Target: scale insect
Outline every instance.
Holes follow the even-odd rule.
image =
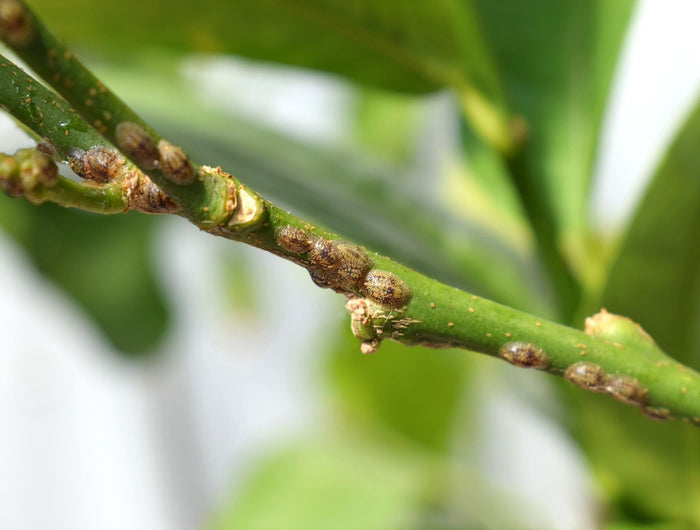
[[[398,309],[408,304],[412,296],[409,286],[394,274],[386,270],[373,269],[366,277],[361,287],[363,294],[371,300],[381,305],[391,309]]]
[[[499,350],[498,356],[503,359],[512,364],[519,367],[541,369],[546,369],[550,363],[550,359],[543,349],[533,343],[518,341],[505,343]]]

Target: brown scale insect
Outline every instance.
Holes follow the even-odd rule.
[[[139,171],[135,171],[125,180],[124,187],[128,200],[128,206],[130,210],[136,210],[145,213],[176,213],[179,209],[177,205],[154,183],[145,175]]]
[[[140,126],[132,122],[124,121],[118,124],[115,129],[115,135],[119,148],[136,161],[143,167],[147,169],[154,169],[157,165],[159,158],[159,152],[151,136]]]
[[[659,421],[668,420],[672,418],[672,416],[669,409],[662,407],[650,407],[649,406],[641,408],[645,415],[652,419]]]
[[[505,343],[499,350],[498,355],[499,357],[516,366],[527,368],[546,369],[550,363],[550,359],[543,349],[531,343],[518,341]]]
[[[11,44],[21,46],[29,44],[33,37],[33,23],[31,15],[21,3],[16,0],[0,0],[0,32],[4,38]]]
[[[319,238],[309,252],[309,259],[314,266],[323,269],[336,269],[343,257],[341,242]]]
[[[590,362],[579,362],[570,366],[564,374],[564,378],[582,388],[595,392],[606,392],[607,374],[600,366]]]
[[[162,138],[158,143],[159,161],[162,172],[170,181],[178,185],[188,185],[193,183],[197,176],[195,169],[187,156],[181,148],[173,145]]]
[[[366,252],[356,245],[349,243],[339,243],[338,247],[342,255],[336,271],[337,283],[340,288],[350,290],[358,288],[364,281],[373,265],[373,262]]]
[[[385,270],[373,269],[366,277],[361,287],[363,294],[374,302],[391,309],[397,309],[407,305],[412,296],[409,286],[394,274]]]
[[[314,248],[314,242],[303,229],[288,225],[280,228],[275,231],[275,240],[280,247],[290,252],[299,253],[307,252]]]
[[[67,158],[72,170],[79,176],[85,179],[98,183],[106,183],[117,179],[122,176],[122,168],[125,160],[114,150],[100,146],[91,147],[87,152],[79,148],[71,148],[67,155]]]
[[[633,404],[641,406],[645,405],[647,401],[647,389],[642,386],[637,379],[625,374],[616,374],[608,377],[605,387],[606,392],[616,399],[624,403]]]
[[[318,269],[312,268],[308,270],[312,280],[318,287],[325,288],[337,288],[335,274],[333,271],[329,271],[322,269]]]
[[[345,290],[354,290],[360,286],[373,265],[372,261],[365,250],[355,244],[344,241],[336,241],[319,238],[315,242],[308,255],[312,265],[311,270],[312,279],[319,286]]]

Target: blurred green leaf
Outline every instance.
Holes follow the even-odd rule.
[[[156,346],[168,323],[168,312],[153,275],[151,245],[155,218],[137,214],[114,216],[102,216],[72,209],[64,209],[51,204],[35,206],[22,200],[12,199],[0,194],[0,226],[21,244],[34,261],[40,272],[52,280],[73,297],[94,320],[118,350],[130,356],[146,354]]]
[[[157,0],[145,3],[133,0],[97,3],[87,0],[59,4],[44,0],[33,0],[32,4],[40,15],[66,39],[87,49],[107,51],[119,57],[139,54],[147,47],[167,48],[184,52],[203,51],[233,54],[338,73],[360,82],[405,91],[422,92],[448,85],[472,84],[493,96],[498,94],[498,83],[484,45],[478,22],[469,2],[460,0],[425,1],[375,0],[240,0],[234,2],[171,0]]]
[[[690,529],[700,527],[700,512],[698,502],[700,495],[700,433],[696,427],[677,422],[658,423],[649,419],[633,408],[610,400],[605,396],[583,394],[576,388],[572,401],[573,409],[570,416],[574,425],[573,432],[587,455],[606,499],[612,505],[612,515],[615,520],[648,524],[674,523]]]
[[[282,529],[289,530],[325,529],[330,530],[375,530],[406,529],[415,517],[418,496],[422,487],[419,469],[411,459],[397,453],[366,445],[357,440],[335,440],[331,443],[311,442],[307,445],[284,450],[267,459],[252,475],[240,491],[238,498],[228,503],[209,527],[215,530],[235,529],[258,530]]]
[[[677,522],[653,523],[632,523],[627,522],[623,523],[616,523],[605,526],[605,530],[695,530],[696,526],[691,523]]]
[[[430,450],[445,451],[449,443],[456,409],[460,406],[464,383],[468,377],[464,360],[464,352],[448,350],[435,351],[422,348],[408,348],[391,341],[384,341],[379,352],[369,356],[358,355],[357,339],[346,332],[342,341],[334,351],[329,367],[334,389],[340,392],[341,411],[349,421],[359,427],[377,427],[390,430]]]
[[[665,351],[684,363],[700,368],[698,324],[700,317],[697,285],[700,278],[700,251],[697,245],[697,236],[700,230],[700,158],[697,153],[700,142],[700,105],[689,117],[662,160],[621,244],[617,258],[612,267],[602,298],[602,305],[612,312],[628,316],[642,325]],[[577,433],[593,463],[623,515],[637,520],[654,522],[679,521],[693,528],[700,526],[700,430],[681,424],[660,424],[649,421],[634,411],[621,411],[619,405],[582,396],[577,415]]]
[[[698,105],[682,128],[661,162],[636,213],[631,222],[610,273],[601,303],[610,311],[628,316],[642,325],[665,351],[683,363],[700,368],[698,323],[700,318],[698,282],[700,278],[700,248],[697,243],[700,230],[700,158],[698,150],[700,143],[700,107]]]
[[[419,139],[417,126],[420,122],[421,100],[396,93],[377,90],[366,89],[358,92],[352,115],[354,139],[370,153],[378,155],[385,159],[399,163],[410,162],[415,155],[416,146]]]
[[[553,239],[568,266],[581,276],[587,275],[586,239],[588,202],[592,164],[598,140],[601,118],[619,48],[634,4],[634,0],[570,2],[543,1],[535,2],[515,2],[507,0],[477,0],[477,9],[500,72],[510,109],[524,117],[528,125],[529,138],[521,156],[513,162],[516,183],[528,214],[545,244]],[[575,300],[569,303],[569,312],[573,311]]]

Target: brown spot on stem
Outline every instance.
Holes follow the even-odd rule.
[[[18,46],[25,46],[31,43],[33,36],[33,31],[34,25],[31,15],[22,3],[16,0],[0,0],[0,32],[3,38],[11,44]]]
[[[151,214],[176,213],[179,209],[177,205],[154,183],[144,174],[138,170],[131,170],[124,181],[123,189],[127,199],[128,209]]]
[[[148,133],[140,126],[132,122],[124,121],[117,124],[115,131],[115,135],[118,145],[126,154],[137,162],[141,166],[148,170],[156,168],[159,158],[159,153],[154,141]]]
[[[595,392],[606,392],[607,375],[605,371],[597,364],[590,362],[579,362],[570,366],[566,371],[564,375],[565,379],[585,389]]]
[[[382,270],[375,269],[370,271],[361,287],[361,289],[366,296],[381,305],[391,308],[396,309],[408,304],[412,296],[409,286],[394,274],[390,272]]]
[[[300,228],[288,225],[278,228],[275,232],[275,240],[280,247],[290,252],[297,253],[302,253],[310,251],[313,248],[314,244],[313,240],[309,237],[306,231]]]
[[[509,342],[505,344],[499,349],[498,356],[510,363],[516,366],[529,368],[542,369],[546,369],[550,363],[550,359],[543,349],[536,345],[531,343],[517,341],[519,342]]]
[[[192,184],[196,180],[197,172],[187,156],[181,148],[173,145],[162,138],[158,143],[157,148],[159,155],[159,161],[162,172],[173,183],[183,186]]]
[[[609,376],[605,387],[606,392],[616,399],[622,402],[642,406],[647,402],[647,389],[636,379],[625,374],[615,374]]]
[[[115,150],[101,146],[94,146],[86,152],[78,148],[73,148],[68,152],[67,157],[72,170],[79,176],[85,179],[98,183],[104,183],[118,179],[124,176],[123,173],[124,159]]]
[[[641,409],[649,418],[659,421],[667,420],[672,419],[671,415],[670,410],[664,407],[652,407],[648,406]]]

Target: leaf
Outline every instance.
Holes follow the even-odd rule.
[[[700,104],[689,117],[658,166],[651,183],[630,224],[611,269],[601,302],[611,312],[626,315],[642,325],[664,350],[683,363],[699,368],[697,324],[699,320],[697,284],[700,279],[700,253],[696,238],[700,230],[700,158],[697,147],[700,143]],[[697,500],[700,496],[700,430],[681,424],[659,424],[648,421],[634,411],[621,411],[617,404],[582,398],[578,406],[576,431],[592,461],[620,505],[622,514],[644,520],[685,522],[691,528],[700,524]]]
[[[689,528],[697,528],[700,522],[697,500],[700,496],[700,433],[696,427],[677,422],[656,423],[650,420],[633,408],[611,401],[605,396],[581,395],[577,389],[571,413],[574,434],[586,453],[606,499],[614,508],[615,520],[651,523],[682,523]]]
[[[695,330],[699,319],[697,286],[700,279],[700,249],[697,244],[697,236],[700,231],[700,161],[697,147],[700,143],[700,104],[692,113],[663,158],[644,197],[631,222],[610,273],[601,301],[610,311],[625,314],[642,325],[665,351],[685,364],[700,368],[700,357],[698,353],[698,336]]]
[[[393,92],[365,89],[358,92],[352,113],[353,125],[352,129],[353,139],[369,152],[377,154],[383,158],[398,163],[407,163],[415,156],[413,152],[419,136],[420,115],[422,108],[415,98]]]
[[[130,356],[146,354],[156,346],[168,324],[168,313],[152,271],[151,236],[155,223],[155,218],[137,214],[114,216],[102,216],[47,204],[35,206],[23,201],[0,195],[0,226],[19,242],[30,255],[40,272],[53,281],[74,298],[90,315],[118,350]]]
[[[158,0],[146,3],[129,0],[96,4],[88,0],[80,0],[59,6],[53,2],[39,0],[32,3],[40,16],[68,40],[91,50],[111,51],[121,57],[140,54],[147,47],[169,48],[183,52],[204,51],[235,54],[261,60],[272,61],[337,73],[363,83],[410,92],[424,92],[450,85],[474,85],[492,96],[498,94],[498,83],[484,45],[477,20],[469,2],[451,0],[402,2],[398,0],[354,0],[241,0],[234,2],[170,0]]]
[[[573,2],[514,2],[507,0],[476,0],[477,9],[498,67],[510,109],[527,121],[528,138],[521,155],[510,163],[522,200],[543,245],[550,245],[554,237],[554,250],[563,256],[567,267],[585,281],[589,257],[586,252],[587,213],[593,161],[599,133],[601,118],[619,48],[633,6],[634,0]],[[576,299],[567,301],[569,315],[574,311]]]
[[[229,502],[209,526],[214,530],[234,529],[263,530],[282,528],[289,530],[305,530],[319,528],[331,530],[378,529],[399,529],[407,527],[415,515],[418,493],[421,487],[421,477],[414,462],[395,453],[361,443],[353,439],[352,443],[336,440],[332,443],[313,442],[303,446],[288,448],[273,455],[263,462],[244,485],[238,499]]]
[[[357,339],[346,330],[344,339],[334,351],[328,366],[334,387],[340,392],[341,411],[351,423],[357,426],[369,426],[398,433],[415,444],[434,451],[446,451],[451,438],[455,410],[459,405],[467,375],[464,359],[465,352],[445,350],[439,353],[423,348],[408,348],[390,341],[384,341],[378,353],[370,356],[358,355]]]

